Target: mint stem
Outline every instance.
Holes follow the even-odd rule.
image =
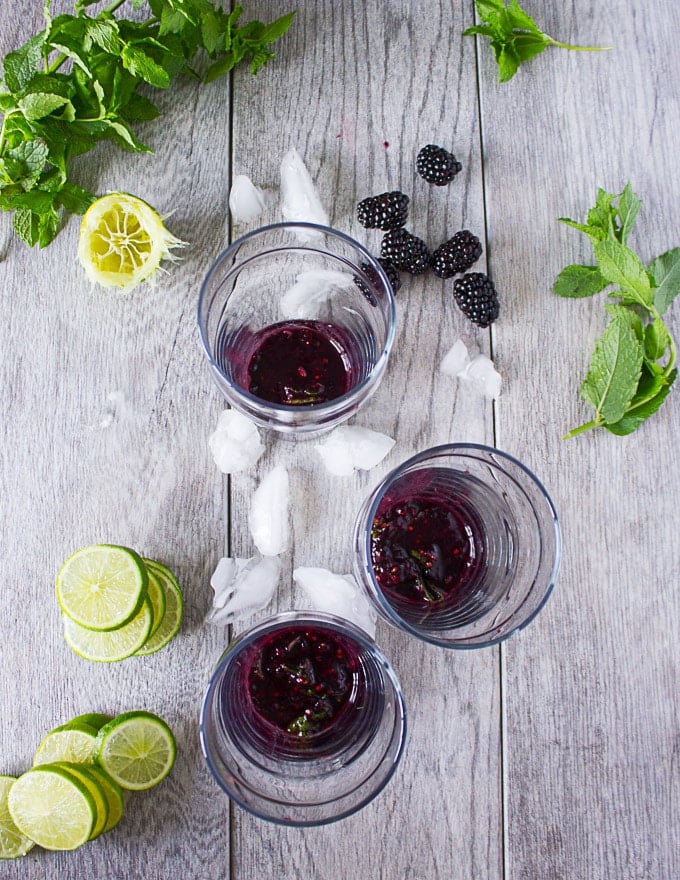
[[[602,423],[596,419],[583,424],[573,429],[562,437],[563,440],[570,439],[595,428],[600,427]]]
[[[612,49],[614,47],[608,46],[582,46],[567,44],[560,42],[548,37],[549,45],[573,51],[607,51]]]

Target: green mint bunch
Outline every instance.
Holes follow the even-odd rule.
[[[506,82],[513,77],[522,63],[530,60],[550,46],[577,51],[602,51],[611,47],[589,47],[570,45],[555,40],[541,30],[531,16],[524,11],[516,0],[511,0],[506,4],[505,0],[474,0],[477,13],[483,24],[471,27],[464,31],[463,35],[479,35],[488,37],[498,66],[500,82]]]
[[[198,76],[197,65],[206,71],[200,78],[208,82],[226,74],[242,61],[249,61],[253,75],[275,55],[270,46],[290,28],[294,13],[287,14],[268,25],[255,20],[239,26],[241,5],[228,12],[208,0],[117,0],[94,15],[89,11],[99,0],[76,0],[72,14],[51,15],[51,0],[44,7],[45,29],[4,57],[0,87],[0,209],[13,212],[14,231],[29,245],[47,246],[58,233],[65,212],[82,214],[96,197],[71,180],[71,161],[105,139],[131,152],[151,152],[135,135],[134,125],[157,117],[160,111],[148,96],[149,88],[168,89],[176,75],[187,74]],[[115,16],[126,1],[134,11],[146,7],[150,17],[140,21]]]
[[[581,396],[596,409],[594,418],[564,435],[567,439],[599,426],[617,435],[627,435],[658,410],[666,398],[677,375],[675,343],[663,319],[664,314],[680,290],[680,246],[653,259],[647,267],[627,243],[641,205],[629,182],[621,194],[612,195],[599,188],[595,206],[588,212],[586,224],[562,217],[560,221],[586,235],[592,243],[596,265],[569,265],[561,272],[554,283],[553,292],[568,299],[592,296],[614,285],[608,296],[611,301],[605,305],[609,318],[605,331],[596,344],[587,374],[581,386]]]

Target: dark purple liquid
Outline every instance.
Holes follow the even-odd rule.
[[[371,529],[371,562],[376,582],[388,600],[401,609],[425,612],[464,604],[483,564],[483,531],[464,491],[458,495],[437,486],[437,469],[425,469],[407,475],[394,483],[379,505]]]
[[[332,728],[353,707],[360,710],[366,694],[364,677],[357,646],[339,636],[331,630],[307,626],[293,626],[275,632],[258,645],[247,675],[247,684],[250,700],[255,711],[267,724],[300,740],[311,738]]]
[[[251,344],[251,353],[247,367],[247,390],[256,397],[279,405],[294,406],[306,406],[323,403],[337,398],[348,392],[352,386],[352,370],[339,329],[330,324],[314,321],[293,320],[275,324],[254,334]]]

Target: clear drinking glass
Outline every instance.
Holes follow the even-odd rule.
[[[390,473],[366,500],[356,521],[354,535],[354,565],[356,577],[383,618],[398,628],[431,643],[450,648],[477,648],[497,643],[527,625],[545,604],[557,577],[561,553],[561,534],[554,505],[540,481],[515,458],[494,448],[472,444],[454,444],[435,447],[418,454]]]
[[[378,387],[384,372],[395,335],[395,309],[393,291],[381,265],[357,242],[337,230],[306,223],[284,223],[263,227],[238,239],[217,258],[203,282],[198,303],[198,329],[213,377],[226,400],[261,427],[296,435],[319,433],[351,417]]]
[[[324,824],[350,815],[371,801],[389,781],[401,759],[406,731],[405,708],[400,685],[389,664],[372,639],[355,625],[329,614],[310,611],[282,613],[250,629],[231,642],[218,663],[205,694],[200,719],[200,744],[212,775],[231,799],[261,818],[286,825],[308,826]]]

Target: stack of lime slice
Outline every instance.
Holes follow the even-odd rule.
[[[123,790],[147,790],[161,782],[173,768],[176,754],[175,739],[166,722],[151,712],[133,711],[112,718],[95,712],[82,715],[48,733],[38,747],[32,768],[19,777],[0,776],[0,858],[8,859],[23,856],[36,844],[51,850],[73,850],[115,828],[124,814]]]
[[[86,659],[98,662],[115,662],[134,655],[145,656],[156,652],[169,643],[180,629],[183,613],[183,595],[176,577],[166,566],[154,560],[143,558],[132,549],[116,545],[95,544],[82,548],[67,558],[57,575],[56,592],[63,618],[65,641],[75,652]]]

